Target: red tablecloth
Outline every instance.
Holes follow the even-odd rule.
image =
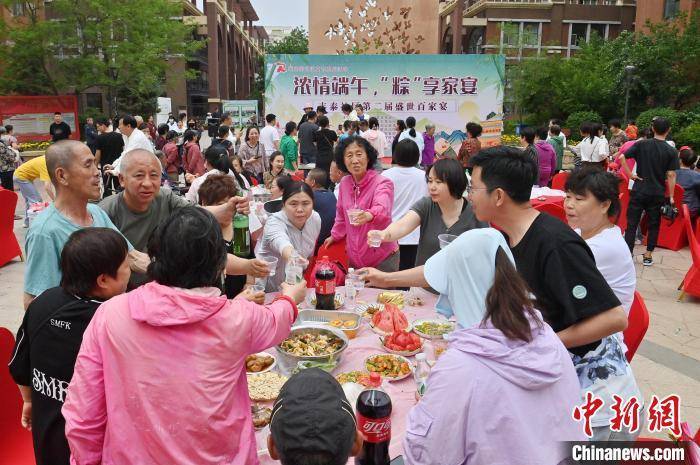
[[[405,433],[407,413],[415,404],[415,383],[411,375],[405,379],[397,382],[385,383],[386,389],[392,400],[392,438],[390,446],[390,456],[393,458],[402,454],[402,441]],[[364,370],[364,361],[367,356],[377,353],[387,353],[381,347],[379,337],[364,320],[356,338],[350,340],[349,346],[344,352],[341,361],[334,371],[332,375],[355,370]],[[410,321],[422,318],[433,318],[438,316],[434,309],[438,297],[422,289],[414,291],[424,302],[423,306],[413,307],[406,305],[403,310]],[[270,458],[267,451],[267,438],[269,434],[269,426],[256,433],[259,460],[261,464],[276,464],[280,463]],[[357,301],[375,302],[377,295],[383,290],[367,288],[361,291]],[[427,340],[424,349],[429,360],[433,360],[432,347]],[[275,355],[276,350],[272,348],[267,351]],[[346,305],[341,310],[349,310]],[[345,292],[341,286],[340,291]]]
[[[541,197],[532,198],[530,202],[532,206],[536,208],[544,204],[554,204],[564,207],[564,201],[565,197],[561,196],[539,196]]]

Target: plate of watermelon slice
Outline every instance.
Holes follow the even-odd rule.
[[[370,326],[374,332],[382,336],[388,336],[397,331],[411,331],[411,326],[405,314],[394,304],[386,304],[384,308],[374,313],[370,321]]]
[[[412,356],[423,350],[423,342],[421,338],[414,333],[405,331],[396,331],[390,335],[381,338],[383,348],[387,351],[393,354],[405,356]]]

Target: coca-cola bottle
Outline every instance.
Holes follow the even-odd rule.
[[[381,377],[376,373],[371,373],[368,387],[358,397],[356,409],[358,428],[363,438],[363,447],[360,453],[355,457],[355,463],[359,465],[389,465],[390,461],[389,452],[389,445],[391,438],[391,418],[392,406],[390,397],[381,387]]]
[[[331,267],[327,256],[324,256],[317,269],[315,275],[315,284],[316,306],[316,310],[335,310],[335,273]]]

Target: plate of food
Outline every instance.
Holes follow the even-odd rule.
[[[447,320],[433,319],[420,319],[412,322],[413,331],[420,336],[426,339],[442,339],[444,335],[454,331],[455,327],[454,323]]]
[[[410,331],[411,327],[406,315],[394,304],[385,304],[384,308],[373,315],[370,321],[370,326],[374,332],[382,336],[387,336],[397,330]]]
[[[410,361],[404,356],[392,354],[376,354],[370,356],[365,359],[364,364],[366,368],[370,372],[375,372],[390,381],[396,381],[401,380],[411,375],[413,370]]]
[[[262,373],[267,372],[273,369],[276,365],[276,359],[273,355],[266,352],[262,352],[246,356],[246,368],[247,374],[251,374]]]
[[[277,398],[282,387],[288,378],[275,372],[269,371],[268,372],[249,375],[247,378],[249,394],[250,399],[254,401],[272,401]]]
[[[370,303],[368,304],[361,304],[355,307],[355,312],[359,314],[363,317],[371,320],[374,314],[385,309],[384,304],[376,303]]]
[[[310,290],[307,294],[307,298],[306,301],[311,308],[316,309],[316,298],[314,290]],[[338,310],[343,306],[345,301],[344,296],[340,292],[336,292],[334,302],[335,300],[335,309]]]
[[[388,304],[392,304],[396,305],[400,309],[404,307],[405,301],[405,296],[403,291],[384,291],[379,294],[377,298],[377,303]]]
[[[345,383],[357,383],[368,388],[369,384],[369,373],[366,371],[351,371],[347,372],[341,373],[336,376],[336,379],[341,385]]]
[[[381,338],[383,348],[391,353],[408,357],[416,354],[421,351],[423,347],[423,343],[421,339],[418,335],[411,332],[403,331],[394,331],[391,335]]]
[[[255,404],[251,404],[251,410],[253,425],[256,430],[260,430],[266,426],[270,423],[271,419],[272,410],[268,407],[261,405]]]
[[[349,340],[343,331],[323,324],[308,324],[293,327],[287,338],[276,347],[279,365],[286,374],[296,368],[299,361],[311,361],[323,363],[336,363],[340,361],[343,351],[347,348]]]

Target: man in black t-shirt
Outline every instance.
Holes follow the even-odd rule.
[[[674,204],[673,193],[675,188],[676,178],[675,170],[679,169],[679,161],[677,151],[665,141],[670,129],[670,123],[664,118],[655,118],[652,123],[652,127],[654,134],[654,138],[639,141],[630,147],[621,157],[620,163],[628,177],[634,180],[627,213],[627,227],[625,233],[625,239],[631,251],[633,251],[636,232],[643,211],[647,214],[648,222],[647,250],[643,257],[643,265],[648,266],[653,264],[652,254],[657,242],[661,218],[661,208],[665,202],[666,192],[668,192],[668,203]],[[632,174],[626,162],[626,157],[636,160],[636,174]],[[668,182],[668,191],[665,189]]]
[[[49,131],[52,138],[52,142],[56,142],[60,140],[67,139],[71,136],[71,129],[69,125],[62,120],[62,114],[59,112],[54,112],[54,122],[50,126]]]
[[[61,411],[85,330],[102,302],[125,291],[130,275],[127,253],[127,241],[117,232],[107,228],[85,228],[72,233],[61,252],[61,268],[63,272],[60,286],[49,289],[38,295],[29,306],[17,334],[17,339],[9,365],[10,373],[20,389],[24,402],[21,421],[24,427],[31,428],[37,465],[69,465],[70,451],[65,435],[65,422]]]
[[[569,351],[575,355],[582,356],[599,345],[602,338],[625,329],[627,318],[619,301],[597,268],[591,251],[583,239],[569,226],[552,216],[538,212],[530,204],[532,181],[538,170],[534,161],[517,148],[500,146],[481,151],[469,160],[473,170],[469,195],[473,210],[478,220],[496,225],[506,234],[518,270],[535,296],[535,307],[541,311],[546,322],[553,328]]]
[[[113,131],[109,131],[110,123],[109,119],[102,118],[97,120],[97,128],[99,132],[96,141],[95,162],[101,168],[106,165],[112,165],[116,159],[120,157],[124,148],[124,139],[121,134]],[[104,173],[103,175],[104,197],[110,196],[118,190],[118,179],[110,174]]]

